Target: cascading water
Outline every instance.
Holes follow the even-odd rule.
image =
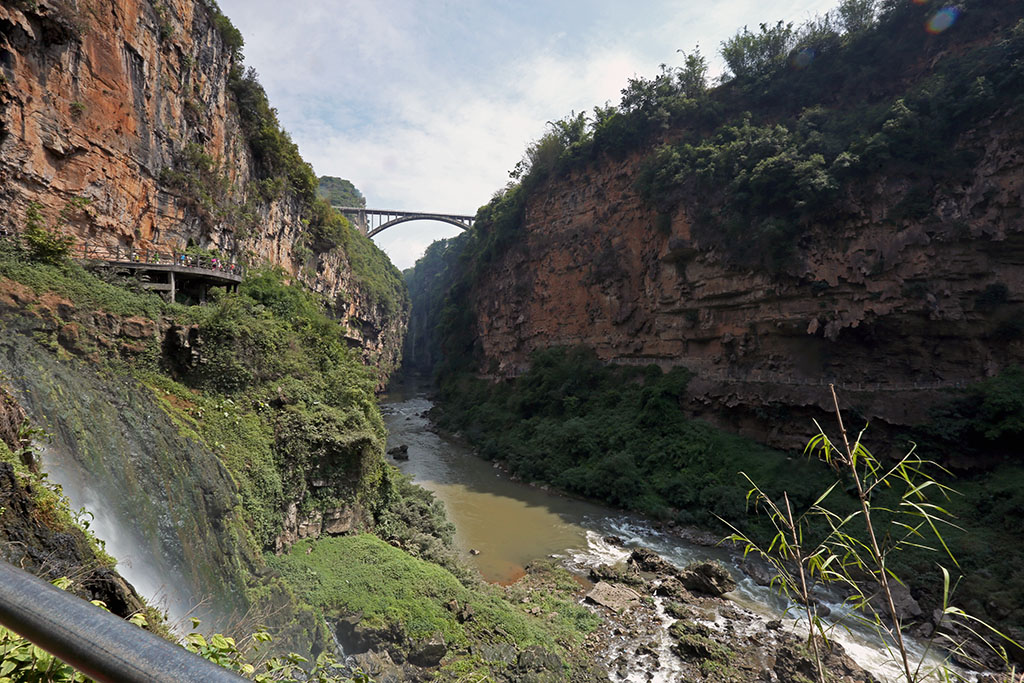
[[[149,389],[120,374],[98,372],[96,367],[78,359],[61,360],[24,333],[0,335],[0,371],[34,424],[53,435],[42,456],[43,467],[53,481],[61,485],[75,508],[84,508],[94,515],[92,529],[122,565],[123,574],[149,599],[166,606],[172,619],[179,619],[192,609],[208,626],[223,626],[237,604],[238,549],[224,533],[224,522],[237,502],[234,484],[216,456],[182,431],[157,403]]]
[[[202,601],[189,587],[183,576],[163,559],[149,551],[149,545],[136,530],[115,515],[113,506],[101,495],[84,484],[89,478],[70,462],[68,456],[51,447],[42,450],[42,465],[50,480],[60,486],[74,509],[86,509],[91,516],[89,529],[104,545],[106,552],[116,559],[118,572],[152,605],[166,613],[172,625],[182,623]]]

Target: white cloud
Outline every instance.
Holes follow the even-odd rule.
[[[280,3],[269,0],[221,0],[221,6],[244,33],[247,62],[255,66],[283,123],[317,173],[349,178],[366,196],[370,207],[472,214],[509,180],[507,173],[521,157],[527,143],[543,134],[546,122],[617,99],[630,76],[655,74],[660,62],[679,63],[676,48],[689,50],[699,42],[706,57],[716,56],[719,42],[740,27],[783,17],[802,22],[814,8],[828,8],[821,0],[734,0],[712,4],[665,0],[649,7],[628,6],[615,0],[574,1],[551,5],[542,0],[497,6],[463,0],[427,4],[410,0]],[[408,223],[382,234],[377,240],[400,268],[408,267],[432,240],[458,231],[442,224]]]

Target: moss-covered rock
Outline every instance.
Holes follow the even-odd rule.
[[[287,554],[267,560],[289,587],[328,619],[347,653],[377,652],[375,662],[384,651],[392,664],[410,663],[420,667],[440,666],[442,671],[482,672],[505,679],[531,674],[538,680],[565,680],[585,674],[590,669],[577,650],[585,634],[595,626],[598,620],[571,597],[581,586],[553,568],[535,568],[525,581],[504,591],[499,586],[464,584],[445,568],[413,557],[370,534],[298,542]]]

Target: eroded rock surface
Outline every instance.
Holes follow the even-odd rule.
[[[616,590],[633,592],[638,585],[643,596],[626,610],[616,609],[616,605],[597,607],[608,619],[593,641],[600,651],[598,658],[608,669],[613,681],[641,679],[724,682],[815,680],[814,663],[805,640],[781,628],[781,622],[770,622],[720,597],[722,587],[736,587],[725,568],[714,562],[697,563],[680,570],[647,549],[638,547],[624,564],[598,572],[604,576],[636,577],[639,570],[642,585],[631,579],[628,585],[603,583],[602,593]],[[832,680],[847,683],[874,683],[875,679],[847,656],[835,642],[828,648],[822,643],[823,660]],[[683,584],[697,576],[694,590]]]
[[[558,345],[591,347],[604,361],[688,368],[693,374],[684,408],[694,415],[777,446],[802,448],[813,433],[811,418],[827,418],[832,405],[827,382],[836,381],[844,397],[875,429],[918,423],[956,387],[990,376],[1024,358],[1017,321],[1024,319],[1024,222],[1020,221],[1024,181],[1024,136],[1015,116],[997,117],[951,143],[978,159],[966,184],[934,185],[932,206],[945,208],[920,219],[900,218],[898,209],[911,184],[898,175],[880,176],[853,188],[840,200],[843,217],[811,225],[795,249],[797,264],[778,274],[735,265],[729,255],[700,242],[692,229],[703,198],[686,197],[660,230],[658,210],[642,201],[634,185],[644,152],[621,160],[603,158],[540,187],[528,199],[523,226],[509,249],[482,270],[472,295],[477,339],[484,357],[478,366],[496,377],[515,376],[528,366],[531,351]]]

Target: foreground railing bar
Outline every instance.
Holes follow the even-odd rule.
[[[199,681],[214,683],[236,683],[247,680],[180,647],[0,560],[0,624],[16,632],[101,683],[167,683]]]

